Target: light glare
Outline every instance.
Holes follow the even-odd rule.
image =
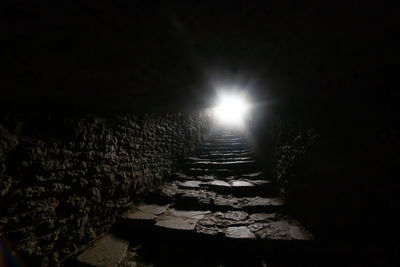
[[[232,125],[241,126],[245,123],[245,118],[247,114],[249,106],[246,100],[243,96],[239,95],[235,95],[221,95],[218,104],[214,109],[214,116],[218,123]]]

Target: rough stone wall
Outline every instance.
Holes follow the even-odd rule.
[[[338,241],[372,242],[378,240],[395,240],[400,234],[396,226],[399,222],[395,212],[399,198],[398,192],[400,187],[398,178],[399,146],[399,131],[391,126],[373,128],[354,121],[353,126],[343,127],[344,123],[332,126],[332,122],[325,124],[319,123],[317,128],[287,120],[276,121],[270,128],[272,139],[273,162],[272,167],[274,176],[282,194],[286,199],[290,210],[298,218],[312,231],[315,237],[321,240]]]
[[[307,164],[307,160],[309,156],[310,150],[314,148],[318,141],[319,136],[316,130],[311,128],[299,128],[279,123],[273,129],[273,162],[272,162],[274,177],[280,191],[281,195],[287,199],[291,196],[298,187],[305,184],[306,182],[304,173],[306,172]]]
[[[199,114],[169,114],[165,115],[148,114],[139,116],[125,115],[109,117],[89,116],[81,117],[51,116],[32,116],[28,119],[6,118],[0,122],[0,211],[0,232],[5,240],[17,248],[30,265],[53,265],[76,252],[89,242],[106,231],[121,213],[133,204],[133,200],[138,194],[152,189],[171,173],[181,158],[188,154],[207,132],[206,125]]]

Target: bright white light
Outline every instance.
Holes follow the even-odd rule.
[[[244,96],[233,94],[223,94],[219,96],[219,101],[217,105],[214,109],[214,116],[218,123],[229,125],[239,126],[243,126],[247,113],[248,113],[249,105],[244,97]]]

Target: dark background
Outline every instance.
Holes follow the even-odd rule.
[[[277,1],[251,2],[247,1],[153,2],[151,6],[145,1],[3,1],[0,5],[2,70],[0,76],[1,108],[8,112],[99,112],[103,113],[194,110],[210,106],[216,89],[227,84],[245,88],[255,103],[254,134],[271,167],[278,176],[283,167],[277,163],[286,156],[301,154],[298,160],[287,161],[292,174],[285,186],[294,210],[319,237],[328,239],[365,240],[395,240],[398,234],[397,219],[399,183],[399,122],[398,91],[399,3],[394,1],[348,1],[341,3],[334,1]],[[317,139],[310,138],[310,131],[316,133]],[[281,152],[285,145],[289,147],[287,152]]]
[[[59,107],[62,103],[64,109],[143,109],[190,108],[207,106],[215,88],[221,85],[234,84],[252,90],[254,99],[269,101],[287,101],[286,108],[304,111],[310,116],[322,118],[327,121],[332,117],[360,115],[366,119],[383,111],[388,112],[395,108],[397,60],[395,53],[399,44],[396,32],[398,28],[398,4],[390,1],[369,3],[357,3],[351,0],[342,5],[334,1],[308,1],[304,2],[280,1],[250,2],[244,1],[168,2],[122,1],[5,1],[1,4],[2,73],[2,102],[22,107],[26,105]]]

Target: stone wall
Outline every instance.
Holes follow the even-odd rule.
[[[355,120],[351,123],[341,122],[336,124],[331,121],[315,123],[314,127],[297,118],[290,120],[288,115],[282,119],[276,115],[263,135],[267,140],[269,151],[273,152],[271,159],[272,176],[277,183],[282,196],[286,199],[290,212],[302,221],[317,239],[332,242],[367,242],[395,240],[400,234],[396,226],[399,222],[396,213],[400,187],[398,169],[399,157],[397,152],[400,148],[399,135],[400,131],[389,124],[383,128],[378,122],[371,123],[375,128]]]
[[[319,137],[316,129],[310,128],[299,128],[293,125],[286,125],[277,120],[273,128],[271,136],[272,136],[273,149],[272,158],[273,176],[278,186],[281,195],[287,199],[297,190],[298,186],[304,185],[307,181],[307,175],[303,174],[306,172],[307,165],[307,161],[310,151],[316,146]]]
[[[109,117],[99,116],[72,116],[40,114],[19,117],[4,117],[0,122],[0,231],[3,241],[9,240],[8,244],[17,248],[24,259],[31,265],[52,265],[75,253],[92,240],[106,231],[121,213],[132,205],[134,200],[139,194],[155,188],[164,179],[169,176],[182,158],[193,150],[195,146],[208,131],[207,125],[200,114],[170,114],[121,115]]]

